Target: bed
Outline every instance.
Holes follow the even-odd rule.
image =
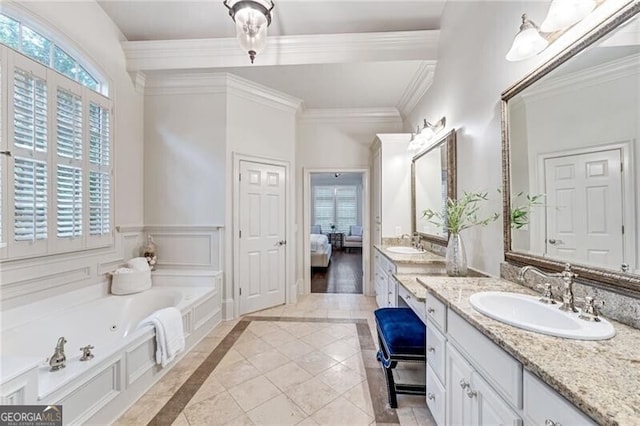
[[[330,261],[332,250],[332,246],[329,244],[327,236],[323,234],[314,234],[310,234],[311,267],[327,267]]]

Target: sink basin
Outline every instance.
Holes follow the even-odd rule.
[[[395,253],[404,254],[421,254],[426,252],[423,250],[419,250],[413,247],[403,246],[393,246],[391,247],[387,247],[386,249],[391,252]]]
[[[601,322],[590,322],[578,318],[578,313],[571,313],[560,311],[557,304],[550,305],[539,302],[539,297],[507,292],[490,291],[473,294],[470,298],[470,303],[475,310],[489,317],[519,328],[544,334],[571,339],[584,340],[603,340],[615,336],[615,330],[610,322],[601,318]]]

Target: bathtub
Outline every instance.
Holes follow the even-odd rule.
[[[218,275],[213,286],[184,286],[156,287],[141,293],[124,296],[107,296],[62,311],[52,312],[27,323],[2,331],[1,363],[2,404],[63,404],[64,424],[97,423],[110,423],[176,363],[163,368],[155,364],[155,331],[151,325],[138,327],[140,321],[156,310],[171,306],[177,307],[182,312],[186,343],[186,352],[221,321],[220,277]],[[56,342],[61,335],[66,338],[65,352],[67,357],[66,367],[53,373],[45,359],[53,354]],[[80,362],[81,352],[78,348],[93,344],[94,359]]]

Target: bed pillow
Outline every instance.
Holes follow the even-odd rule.
[[[310,233],[313,234],[322,234],[321,225],[313,225],[312,224]]]
[[[363,227],[361,226],[351,225],[350,228],[349,234],[353,236],[362,236],[363,234]]]

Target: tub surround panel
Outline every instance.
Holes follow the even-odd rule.
[[[640,328],[640,299],[579,282],[580,277],[574,284],[574,292],[577,302],[586,296],[590,296],[597,300],[605,301],[605,303],[601,310],[603,316],[625,324],[635,328]],[[557,278],[549,279],[545,279],[534,273],[526,273],[525,280],[522,284],[527,287],[535,290],[538,285],[548,282],[553,285],[553,293],[556,295],[562,295],[562,280]],[[504,261],[501,265],[501,277],[510,281],[517,282],[517,277],[519,269],[521,268]],[[581,306],[579,302],[576,306]]]
[[[152,236],[157,248],[157,268],[173,269],[218,270],[222,269],[222,239],[221,232],[223,227],[215,225],[207,226],[190,225],[178,226],[171,225],[167,226],[154,225],[145,227],[146,234]]]
[[[416,278],[417,282],[424,284],[428,293],[434,296],[521,363],[526,368],[600,424],[613,425],[637,424],[640,413],[640,369],[636,368],[640,356],[640,331],[617,322],[613,323],[617,333],[614,338],[602,341],[582,341],[558,338],[519,329],[486,317],[473,309],[468,300],[472,294],[483,291],[504,291],[533,294],[531,290],[513,282],[495,278],[462,278],[438,277],[423,275]],[[409,288],[414,284],[408,279]],[[404,283],[408,278],[400,277]]]

